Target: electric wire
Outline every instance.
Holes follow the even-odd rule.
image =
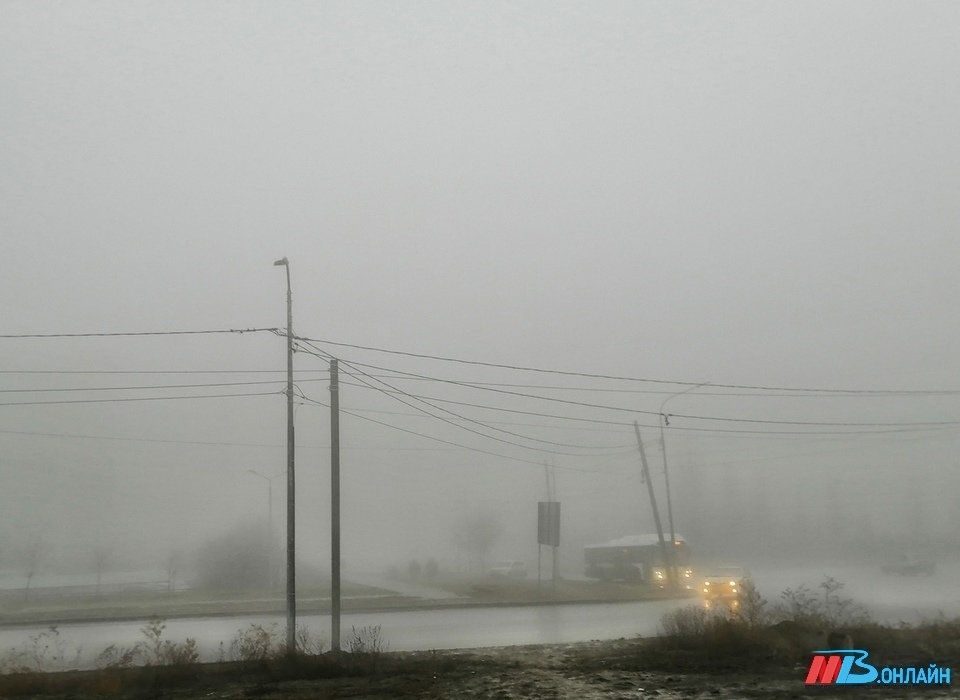
[[[492,430],[530,441],[557,446],[579,449],[605,449],[603,448],[588,448],[545,440],[524,435],[486,424],[434,405],[424,399],[409,394],[380,380],[380,382],[396,393],[385,393],[381,388],[368,383],[355,374],[347,373],[355,379],[407,406],[455,427],[482,436],[482,437],[525,449],[569,456],[583,456],[579,453],[574,453],[543,447],[535,447],[493,436],[460,424],[447,418],[433,414],[421,407],[403,400],[396,394],[401,394],[415,400],[420,401],[426,405],[437,410],[442,411],[458,419]],[[341,360],[341,364],[368,377],[363,371],[355,369],[351,364]]]
[[[0,374],[45,375],[145,375],[216,374],[286,374],[287,370],[279,369],[275,370],[0,370]],[[329,370],[322,369],[318,370],[295,370],[293,374],[316,373],[327,373]]]
[[[454,363],[520,371],[578,377],[641,383],[666,384],[678,386],[701,386],[700,382],[658,379],[550,369],[464,359],[374,347],[328,340],[295,336],[297,340],[382,353]],[[838,394],[870,394],[891,395],[940,394],[951,395],[960,394],[960,390],[930,391],[915,391],[803,388],[775,386],[711,383],[711,387],[784,392]]]
[[[12,389],[0,389],[0,393],[25,393],[74,392],[129,391],[161,389],[205,388],[278,384],[280,380],[264,380],[263,381],[241,382],[206,383],[163,385],[141,385],[137,386],[95,387],[47,388]],[[322,381],[321,377],[297,380],[303,382]]]
[[[341,408],[341,413],[386,427],[395,430],[456,447],[461,449],[475,452],[503,459],[534,465],[538,467],[543,467],[542,461],[535,461],[465,445],[408,429],[378,420]],[[565,466],[558,466],[555,468],[571,471],[598,473],[594,470]],[[302,399],[308,402],[329,408],[329,405],[310,398],[301,394]]]
[[[0,334],[0,339],[34,339],[67,338],[112,337],[172,336],[183,335],[243,334],[249,333],[268,332],[276,334],[279,329],[275,328],[250,328],[246,329],[214,329],[187,331],[152,331],[136,332],[62,333],[38,334]]]
[[[280,392],[261,392],[178,396],[161,396],[131,397],[100,399],[87,399],[40,401],[6,402],[0,402],[0,406],[58,405],[112,403],[146,401],[183,400],[221,398],[238,398],[268,396],[274,396],[284,393]]]
[[[765,424],[783,426],[863,428],[909,428],[928,429],[936,427],[949,427],[960,426],[960,421],[896,422],[840,422],[818,421],[781,421],[769,419],[752,419],[705,416],[671,413],[670,418],[684,418],[692,420],[715,421],[754,424]],[[651,411],[611,405],[594,403],[508,390],[410,372],[359,362],[351,362],[352,365],[400,374],[478,390],[499,393],[514,396],[564,404],[625,413],[633,415],[638,414],[656,416],[663,415],[658,411]],[[849,434],[856,431],[843,431]]]

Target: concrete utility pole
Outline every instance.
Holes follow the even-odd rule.
[[[331,425],[331,590],[331,651],[340,652],[341,620],[340,523],[340,459],[338,359],[330,359],[330,383],[331,401],[330,405]]]
[[[665,542],[663,530],[657,506],[648,464],[638,424],[635,420],[634,425],[641,457],[642,473],[647,486],[658,535],[660,550],[664,563],[668,570],[671,588],[677,588],[676,570],[673,564],[673,553],[675,545],[672,540],[669,550]]]
[[[274,262],[274,266],[282,266],[286,268],[287,290],[287,453],[287,584],[286,588],[287,602],[287,653],[290,657],[296,654],[296,588],[295,565],[295,456],[293,385],[293,343],[292,320],[292,296],[289,263],[286,257]]]

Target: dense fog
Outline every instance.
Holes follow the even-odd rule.
[[[655,530],[633,425],[639,424],[664,527],[687,539],[696,564],[728,560],[757,568],[858,562],[872,571],[905,552],[947,563],[960,559],[960,337],[955,300],[960,296],[960,186],[958,5],[951,3],[423,3],[0,3],[0,500],[0,587],[53,586],[59,576],[139,574],[185,586],[223,586],[222,578],[277,584],[283,564],[287,489],[286,277],[274,261],[287,256],[293,303],[297,547],[302,581],[324,580],[330,557],[330,357],[340,359],[342,538],[345,575],[424,567],[479,575],[499,559],[537,564],[537,502],[549,500],[548,481],[562,505],[561,573],[582,577],[584,545]],[[209,571],[224,549],[271,561],[267,571],[234,562]]]

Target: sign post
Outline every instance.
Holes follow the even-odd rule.
[[[545,545],[552,547],[553,551],[552,561],[553,565],[553,582],[555,586],[558,575],[558,561],[557,554],[560,542],[560,502],[556,501],[538,502],[538,587],[540,580],[540,546]]]

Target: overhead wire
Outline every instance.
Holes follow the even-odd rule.
[[[83,404],[111,403],[147,401],[183,400],[222,398],[239,398],[265,396],[275,396],[284,392],[252,392],[248,393],[214,394],[183,396],[163,396],[129,397],[102,399],[87,399],[65,400],[9,402],[0,402],[0,406],[58,405]]]
[[[385,394],[401,403],[460,429],[479,435],[483,437],[524,449],[570,456],[581,456],[581,454],[561,451],[543,447],[535,447],[493,436],[457,423],[445,417],[433,414],[421,407],[403,400],[396,394],[401,394],[454,417],[488,429],[530,441],[557,446],[578,449],[605,449],[603,448],[587,448],[531,437],[486,424],[434,405],[427,401],[396,388],[382,380],[376,380],[393,391]],[[367,382],[356,374],[348,373],[353,378],[367,385],[372,389],[383,392],[381,388]],[[370,375],[352,366],[352,364],[341,360],[341,365],[345,366],[364,376]],[[333,357],[306,341],[314,350],[322,356]]]
[[[960,421],[896,422],[862,422],[796,421],[782,421],[767,419],[754,419],[705,416],[671,413],[671,418],[684,418],[693,420],[716,421],[752,424],[764,424],[788,426],[861,428],[901,428],[930,429],[938,427],[960,427]],[[360,362],[352,362],[352,365],[400,374],[468,388],[514,396],[564,404],[624,413],[659,416],[660,412],[560,398],[496,388],[472,383],[399,370]],[[841,431],[845,434],[851,434],[858,431]],[[685,429],[710,430],[706,428],[689,428]],[[861,431],[869,433],[885,431]]]
[[[461,449],[475,452],[503,459],[534,465],[539,467],[543,467],[543,462],[531,460],[495,452],[455,442],[427,434],[415,431],[371,418],[349,410],[341,408],[341,413],[398,431],[456,447]],[[571,471],[588,472],[596,473],[596,470],[564,466],[557,466],[557,468]],[[329,408],[329,405],[302,395],[302,400]]]
[[[666,384],[677,386],[699,386],[703,383],[683,380],[670,380],[551,369],[463,359],[423,353],[417,353],[314,338],[294,336],[299,340],[322,344],[416,358],[494,368],[567,376],[641,383]],[[758,385],[731,384],[711,382],[710,386],[716,388],[726,388],[804,393],[906,395],[946,394],[951,395],[960,394],[960,390],[932,391],[912,391],[806,388]]]
[[[166,336],[189,335],[238,334],[266,332],[277,334],[279,329],[275,328],[250,328],[246,329],[213,329],[186,331],[155,331],[133,332],[98,332],[76,333],[22,334],[0,334],[0,339],[34,339],[67,338],[114,337]]]
[[[74,392],[125,391],[130,391],[160,389],[204,388],[277,384],[279,380],[263,380],[264,381],[181,384],[165,385],[150,385],[105,387],[101,386],[93,387],[45,388],[34,388],[0,389],[0,393],[27,393]],[[298,379],[300,382],[321,381],[320,378]]]
[[[270,370],[16,370],[2,369],[0,374],[47,375],[142,375],[217,374],[286,374],[287,370],[282,369]],[[310,373],[325,373],[329,370],[311,370]],[[293,374],[302,374],[308,372],[307,370],[295,370]]]
[[[404,391],[358,368],[363,367],[391,373],[389,378],[440,382],[477,390],[492,391],[506,395],[600,410],[660,417],[659,412],[508,390],[502,387],[535,388],[549,391],[568,390],[626,393],[666,393],[645,390],[598,387],[568,387],[461,381],[409,372],[351,360],[351,369],[389,388],[369,387],[388,395],[393,391],[463,421],[529,441],[577,449],[598,449],[545,440],[509,431],[459,414],[431,403],[445,403],[516,413],[520,410],[422,396]],[[671,417],[692,420],[755,425],[836,428],[840,431],[816,431],[728,430],[698,426],[671,426],[671,429],[715,433],[739,433],[757,435],[854,435],[899,432],[922,432],[960,427],[960,421],[891,422],[805,421],[671,413]],[[460,364],[582,378],[697,387],[701,384],[692,382],[551,369],[481,361],[402,351],[314,338],[295,336],[299,343],[309,343],[314,350],[326,353],[314,343]],[[789,392],[788,397],[807,397],[813,395],[852,396],[949,396],[959,394],[957,390],[934,391],[908,391],[807,388],[722,383],[712,382],[709,389],[739,389],[767,392]],[[3,339],[165,336],[258,333],[263,331],[286,338],[287,330],[272,327],[242,329],[219,329],[98,333],[1,334]],[[201,398],[215,398],[245,395],[232,394],[186,397],[157,397],[72,401],[4,402],[0,406]],[[273,382],[250,382],[142,387],[142,389],[189,388],[267,384]],[[137,390],[141,387],[93,387],[62,389],[68,391]],[[553,419],[598,422],[598,419],[539,414]],[[0,393],[39,391],[59,391],[54,389],[3,389]],[[400,402],[417,411],[443,421],[443,417],[432,414],[421,407]],[[741,396],[737,394],[706,391],[703,396]],[[43,370],[0,370],[4,373],[39,373]],[[98,373],[94,371],[54,370],[49,373]],[[198,370],[180,371],[154,371],[149,373],[202,373]],[[231,370],[210,370],[211,373],[227,373]],[[103,374],[120,374],[120,371],[107,371]],[[498,438],[474,431],[490,439]],[[856,428],[869,428],[877,430],[852,430]],[[536,449],[526,445],[515,445],[529,449]],[[317,381],[305,378],[301,381]]]

